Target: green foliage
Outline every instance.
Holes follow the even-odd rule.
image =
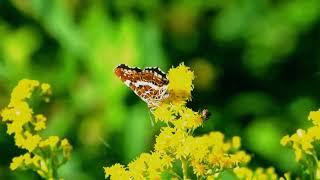
[[[33,108],[48,115],[47,129],[42,133],[46,136],[52,134],[68,138],[74,149],[71,160],[61,168],[61,176],[67,179],[103,179],[104,175],[100,167],[118,162],[126,164],[143,151],[150,150],[154,140],[149,138],[158,133],[157,128],[153,128],[146,106],[115,77],[112,69],[121,62],[134,66],[158,66],[165,71],[182,61],[195,70],[195,90],[193,94],[195,101],[190,105],[195,109],[201,109],[206,105],[214,116],[208,120],[204,128],[195,132],[200,134],[215,130],[223,132],[228,137],[238,135],[243,137],[243,146],[255,156],[251,165],[254,167],[262,164],[266,167],[273,166],[281,172],[293,171],[293,176],[297,174],[292,153],[283,157],[288,151],[279,145],[279,138],[286,134],[291,134],[299,127],[309,126],[304,120],[310,110],[319,107],[319,86],[320,74],[319,47],[320,2],[315,0],[280,1],[240,0],[223,1],[215,0],[196,1],[192,0],[166,1],[154,0],[124,1],[120,0],[104,1],[57,0],[53,1],[31,0],[9,0],[0,2],[0,103],[2,108],[8,103],[11,91],[20,79],[27,78],[50,83],[54,92],[49,105],[35,104]],[[5,134],[5,128],[0,127],[0,136],[1,157],[0,168],[7,170],[11,159],[21,153],[12,143]],[[24,172],[11,173],[3,170],[0,174],[0,179],[36,179],[37,176]],[[225,177],[232,176],[226,173]]]

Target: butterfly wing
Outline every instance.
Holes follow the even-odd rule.
[[[166,90],[167,92],[167,86],[169,82],[167,78],[165,73],[158,68],[146,68],[142,70],[137,67],[133,68],[123,64],[121,64],[115,68],[115,74],[129,87],[133,90],[136,95],[137,95],[151,107],[157,106],[160,101],[167,97]]]

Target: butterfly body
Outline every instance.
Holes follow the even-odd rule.
[[[130,67],[124,64],[119,64],[115,69],[115,73],[126,85],[132,89],[135,94],[139,96],[142,100],[146,102],[150,108],[154,108],[158,106],[160,102],[168,97],[167,89],[169,81],[167,78],[165,73],[158,68],[148,68],[142,69],[135,67]]]

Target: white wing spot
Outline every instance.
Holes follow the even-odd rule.
[[[142,81],[137,81],[135,84],[136,87],[143,86],[149,86],[153,89],[158,90],[160,87],[156,85],[153,84],[153,83]]]
[[[126,80],[124,83],[128,86],[130,87],[131,81],[130,80]]]

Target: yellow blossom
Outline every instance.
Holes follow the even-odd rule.
[[[132,162],[129,163],[128,166],[130,173],[131,176],[135,179],[144,179],[144,175],[147,169],[147,164],[145,162],[148,155],[149,154],[143,153],[142,153],[139,158],[138,158]]]
[[[71,150],[72,152],[72,147],[67,139],[63,139],[61,142],[61,147],[63,151],[63,154],[64,158],[68,158],[66,159],[70,158]]]
[[[247,163],[251,160],[251,156],[246,153],[243,151],[239,151],[234,154],[230,156],[232,157],[234,162],[239,163]]]
[[[59,137],[57,136],[50,136],[50,137],[44,140],[39,143],[39,147],[42,148],[47,146],[51,148],[51,149],[55,148],[59,140]]]
[[[41,85],[41,90],[43,94],[47,94],[51,95],[51,89],[50,84],[44,83],[42,84]]]
[[[131,178],[136,179],[144,179],[148,178],[153,179],[159,179],[162,171],[163,171],[167,168],[168,168],[172,167],[172,163],[173,159],[168,156],[155,152],[154,152],[150,154],[148,153],[142,153],[137,159],[130,163],[129,162],[128,169],[130,169],[126,172],[130,175]]]
[[[106,173],[106,178],[110,176],[110,179],[113,180],[117,180],[122,179],[127,180],[125,179],[129,180],[130,178],[130,176],[128,172],[124,169],[123,165],[121,165],[117,163],[110,167],[104,167],[105,175]]]
[[[21,122],[17,121],[13,121],[12,123],[7,123],[7,133],[10,135],[14,133],[19,134],[23,131],[23,125],[25,125]]]
[[[190,147],[190,154],[193,160],[199,162],[203,161],[203,160],[207,159],[207,157],[210,152],[210,147],[208,143],[208,139],[205,137],[189,137],[185,146]]]
[[[195,175],[200,176],[204,176],[207,171],[207,167],[204,167],[206,166],[202,163],[196,162],[198,161],[194,161],[190,164],[192,164],[193,170]]]
[[[14,139],[15,137],[15,144],[19,147],[26,149],[30,152],[32,152],[38,145],[41,139],[42,138],[38,135],[32,135],[30,132],[26,131],[23,135],[21,134],[15,134]]]
[[[155,117],[156,122],[158,120],[160,120],[166,122],[171,122],[175,119],[172,113],[171,108],[169,104],[162,103],[158,108],[157,107],[153,113]]]
[[[163,165],[161,159],[161,157],[159,153],[152,153],[147,160],[146,163],[148,167],[147,173],[148,172],[150,179],[152,179],[159,178],[161,174],[161,173],[164,169],[163,170]]]
[[[35,131],[39,131],[45,129],[46,127],[46,120],[47,120],[45,116],[41,114],[39,114],[35,116],[35,124],[34,122],[35,129],[34,127]]]
[[[24,148],[28,150],[30,152],[32,152],[38,145],[41,139],[42,138],[38,135],[33,135],[29,132],[27,130],[24,134],[26,138],[25,137],[25,142],[23,143],[22,148]]]
[[[22,147],[25,141],[24,136],[21,134],[15,134],[14,137],[16,146],[21,147]]]
[[[173,167],[173,164],[172,164],[174,160],[175,159],[165,154],[164,153],[161,157],[161,163],[164,169],[171,168]]]
[[[195,129],[201,125],[202,125],[202,118],[200,114],[191,110],[190,108],[182,107],[181,108],[178,115],[182,116],[175,122],[175,126],[179,129]]]
[[[249,169],[245,167],[238,167],[233,170],[233,171],[239,179],[252,179],[253,175],[253,172]]]
[[[299,161],[303,159],[305,155],[310,155],[311,157],[316,156],[318,156],[313,152],[315,152],[314,147],[313,145],[315,141],[320,140],[320,112],[319,110],[317,111],[311,111],[309,114],[308,119],[312,121],[313,122],[313,126],[307,129],[308,130],[298,129],[295,134],[291,135],[292,136],[287,135],[282,138],[280,143],[285,146],[289,146],[290,147],[294,150],[296,161]]]
[[[289,136],[287,135],[282,138],[280,142],[283,145],[289,145],[294,149],[295,153],[296,161],[300,161],[304,153],[306,154],[310,154],[311,155],[313,151],[313,145],[312,145],[314,141],[320,138],[320,132],[319,134],[320,127],[316,126],[308,129],[307,131],[300,129],[297,130],[296,133],[291,136]]]
[[[36,158],[36,156],[35,156],[32,158],[30,153],[26,153],[23,155],[19,155],[21,156],[15,157],[13,158],[11,164],[10,163],[10,168],[11,170],[15,170],[20,167],[26,167],[30,165],[32,165],[36,167],[38,167],[38,164],[36,163],[34,163],[34,161]]]
[[[166,127],[161,129],[161,132],[156,139],[155,150],[158,152],[163,153],[167,153],[167,151],[172,152],[174,152],[174,149],[172,147],[174,142],[172,141],[176,141],[172,138],[174,135],[175,130],[174,128]]]
[[[28,100],[31,96],[35,88],[41,88],[42,95],[46,94],[50,95],[51,93],[49,84],[40,84],[38,81],[25,79],[19,82],[12,92],[10,102],[7,107],[1,110],[2,121],[7,124],[7,134],[13,134],[16,146],[28,150],[26,154],[13,158],[9,168],[13,170],[18,168],[31,169],[37,172],[42,177],[48,179],[53,179],[53,171],[56,171],[58,167],[62,165],[69,158],[72,147],[65,138],[59,144],[59,137],[55,136],[51,136],[47,139],[43,140],[39,134],[39,131],[46,128],[46,117],[40,114],[33,116],[33,110],[29,107]],[[44,148],[49,147],[51,148]]]
[[[31,157],[30,153],[27,153],[23,155],[24,161],[26,165],[29,165],[33,163],[33,161]]]
[[[186,99],[190,99],[191,95],[191,91],[193,90],[193,86],[192,82],[194,79],[194,74],[191,70],[190,72],[190,68],[186,66],[183,63],[178,66],[179,67],[173,68],[171,68],[168,73],[168,77],[169,81],[168,90],[170,94],[176,98]]]
[[[42,160],[40,160],[40,168],[43,172],[47,173],[49,170],[48,165],[46,164],[47,163]]]
[[[9,106],[2,111],[1,115],[3,119],[3,121],[18,121],[22,124],[24,124],[30,121],[31,121],[32,115],[32,109],[30,109],[28,104],[26,102],[22,101],[20,102],[15,102],[14,106]]]
[[[308,131],[308,135],[311,137],[312,137],[313,142],[315,140],[320,140],[320,126],[314,126],[310,127],[307,131]]]
[[[314,124],[319,126],[320,124],[320,110],[316,111],[311,111],[309,114],[308,119],[313,121]]]
[[[286,145],[290,142],[290,138],[289,135],[284,135],[286,136],[282,137],[281,142],[280,140],[281,145],[285,146]]]
[[[23,161],[24,159],[22,155],[21,156],[15,157],[12,159],[12,163],[10,164],[10,168],[11,170],[15,170],[19,167],[23,165]]]
[[[239,136],[234,136],[232,139],[232,147],[236,149],[239,149],[241,145],[241,140]]]
[[[40,164],[43,164],[40,162],[44,160],[38,155],[34,155],[33,159],[32,157],[32,162],[36,167],[40,167]]]
[[[18,85],[14,88],[11,94],[11,98],[10,102],[8,106],[11,107],[15,105],[16,103],[24,100],[31,97],[31,93],[34,89],[35,87],[39,86],[39,82],[34,80],[22,79],[24,80],[19,81]]]

